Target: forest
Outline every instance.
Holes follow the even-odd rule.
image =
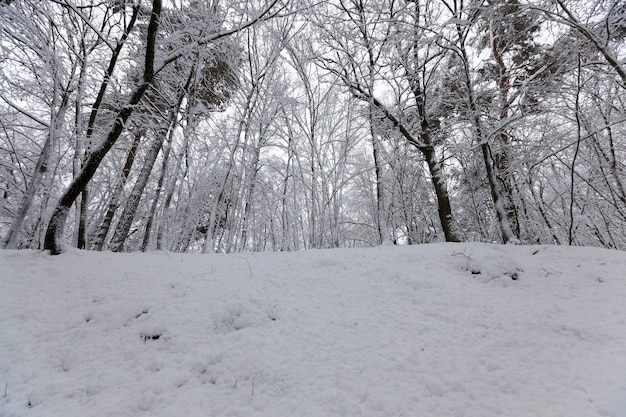
[[[626,1],[618,0],[81,0],[0,0],[0,238],[4,249],[45,249],[56,255],[69,245],[86,250],[195,252],[290,251],[305,249],[444,242],[475,242],[580,245],[626,250]]]

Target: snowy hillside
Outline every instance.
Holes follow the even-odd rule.
[[[422,246],[340,250],[317,250],[289,253],[186,255],[170,253],[122,254],[71,251],[55,257],[32,251],[0,251],[0,417],[119,417],[292,416],[563,417],[626,416],[626,253],[601,249],[546,246],[499,246],[479,244],[436,244]]]

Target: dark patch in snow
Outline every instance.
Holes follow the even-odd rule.
[[[512,279],[510,280],[517,281],[520,277],[520,273],[524,271],[523,270],[519,268],[515,268],[515,270],[513,271],[508,271],[504,272],[504,275],[509,277]]]
[[[163,335],[160,333],[155,333],[153,334],[141,334],[141,336],[144,341],[145,342],[151,340],[157,340]]]

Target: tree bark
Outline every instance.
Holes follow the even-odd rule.
[[[263,136],[261,136],[258,141],[255,147],[254,147],[247,187],[245,199],[244,203],[243,216],[241,220],[242,225],[240,237],[240,242],[239,246],[241,250],[246,250],[248,236],[249,220],[253,204],[252,202],[256,185],[256,179],[259,169],[259,161],[261,149],[264,145],[265,140]],[[261,135],[264,134],[263,129],[261,129]]]
[[[377,99],[368,95],[359,85],[352,83],[344,79],[352,89],[354,96],[366,102],[372,103],[384,115],[409,143],[417,148],[424,156],[431,176],[437,199],[438,211],[440,222],[445,238],[446,242],[460,242],[462,240],[456,231],[447,187],[439,161],[432,143],[430,128],[426,119],[422,119],[421,126],[421,134],[419,139],[411,133],[407,127],[396,117]]]
[[[51,149],[56,142],[57,138],[57,132],[60,128],[63,120],[68,109],[69,101],[70,91],[66,90],[60,99],[59,107],[56,111],[52,110],[49,132],[34,169],[33,174],[28,184],[21,202],[17,217],[13,222],[9,231],[5,237],[3,243],[4,249],[12,249],[16,248],[20,231],[31,208],[35,194],[40,187],[40,183],[48,169]],[[54,102],[58,101],[55,98]]]
[[[162,146],[169,133],[175,126],[176,118],[179,112],[181,104],[185,94],[184,87],[179,94],[176,104],[171,107],[168,112],[167,118],[163,126],[157,130],[156,136],[146,156],[143,167],[129,196],[110,243],[110,250],[114,252],[119,252],[123,250],[124,244],[129,234],[136,211],[139,205],[140,200]]]
[[[17,246],[17,240],[20,231],[30,209],[36,192],[47,168],[50,151],[51,136],[55,133],[52,132],[53,127],[50,127],[51,131],[45,142],[30,180],[21,201],[17,216],[13,222],[7,234],[4,239],[3,244],[3,249],[15,249]]]
[[[196,122],[193,113],[193,97],[188,100],[187,107],[187,123],[184,129],[183,135],[184,137],[180,152],[176,158],[176,163],[173,178],[167,190],[162,212],[163,212],[162,217],[166,222],[161,221],[158,226],[157,237],[157,250],[163,250],[166,248],[165,239],[165,232],[169,218],[169,210],[176,188],[177,180],[183,181],[187,174],[187,170],[183,171],[181,176],[181,166],[183,157],[188,150],[190,136]]]
[[[457,31],[459,39],[458,53],[463,62],[465,85],[467,91],[468,105],[475,134],[476,140],[480,147],[487,175],[487,179],[493,201],[494,209],[501,233],[501,238],[504,243],[519,243],[519,239],[514,232],[507,212],[507,208],[505,192],[500,188],[494,165],[494,161],[490,146],[485,136],[483,127],[481,122],[470,72],[470,66],[464,41],[463,29],[457,25]]]
[[[128,24],[125,28],[121,38],[117,43],[110,60],[91,111],[86,132],[86,142],[83,159],[86,159],[90,151],[91,145],[91,140],[93,136],[95,123],[107,90],[110,81],[118,59],[124,45],[136,22],[140,8],[141,7],[137,4],[133,8],[132,14]],[[89,195],[89,187],[87,186],[82,190],[81,194],[78,218],[77,243],[77,248],[82,249],[86,248],[88,244],[87,239],[87,224],[89,204],[88,205]]]
[[[501,191],[501,197],[503,206],[507,219],[515,238],[519,239],[520,235],[520,223],[513,197],[513,191],[515,187],[511,166],[511,161],[509,153],[510,139],[508,134],[503,129],[497,136],[498,142],[495,151],[489,149],[493,154],[493,169]],[[492,55],[497,64],[499,77],[498,81],[499,97],[500,104],[499,119],[502,124],[509,118],[510,103],[509,100],[509,94],[511,86],[510,72],[504,60],[504,52],[498,48],[498,38],[493,26],[495,22],[490,22],[490,26],[492,42]]]
[[[44,242],[44,250],[48,250],[54,255],[62,253],[64,245],[64,230],[70,207],[92,178],[103,159],[116,142],[123,130],[126,122],[150,85],[154,77],[154,61],[161,8],[161,0],[153,0],[152,12],[148,28],[144,70],[141,83],[135,88],[126,105],[118,112],[115,122],[103,142],[89,154],[81,171],[73,180],[61,196],[54,210],[48,225]]]
[[[167,146],[164,152],[163,157],[162,166],[157,184],[150,211],[146,225],[141,250],[144,252],[148,250],[150,245],[150,240],[152,228],[155,220],[158,203],[168,169],[167,169],[172,146],[172,142],[175,126],[172,126],[169,135]]]
[[[372,112],[373,111],[372,106],[369,107],[370,129],[372,144],[372,148],[375,172],[376,186],[377,214],[376,217],[379,239],[379,243],[385,245],[393,244],[392,243],[387,223],[387,208],[385,199],[384,174],[383,166],[380,155],[381,149],[379,138],[375,127]]]
[[[119,206],[121,195],[133,165],[138,147],[141,139],[143,135],[143,131],[138,131],[134,133],[134,138],[130,148],[119,180],[112,191],[112,192],[108,207],[99,229],[92,247],[93,250],[100,251],[103,249],[109,230],[116,212]]]
[[[453,217],[447,186],[444,179],[442,167],[434,147],[433,138],[426,107],[426,97],[425,93],[426,85],[426,81],[422,84],[419,76],[421,67],[418,42],[419,36],[417,23],[420,21],[420,14],[418,2],[415,5],[415,30],[410,61],[405,64],[405,68],[416,107],[421,129],[420,136],[420,141],[409,141],[417,146],[417,142],[421,142],[417,148],[421,151],[425,158],[427,163],[437,198],[438,210],[439,219],[447,242],[459,242],[462,240],[456,232]]]

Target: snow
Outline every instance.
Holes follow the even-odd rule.
[[[596,248],[473,244],[469,243],[359,249],[314,250],[289,253],[260,253],[195,255],[163,252],[120,254],[71,250],[57,257],[34,251],[0,251],[0,417],[45,417],[300,416],[565,417],[626,416],[626,253]]]

